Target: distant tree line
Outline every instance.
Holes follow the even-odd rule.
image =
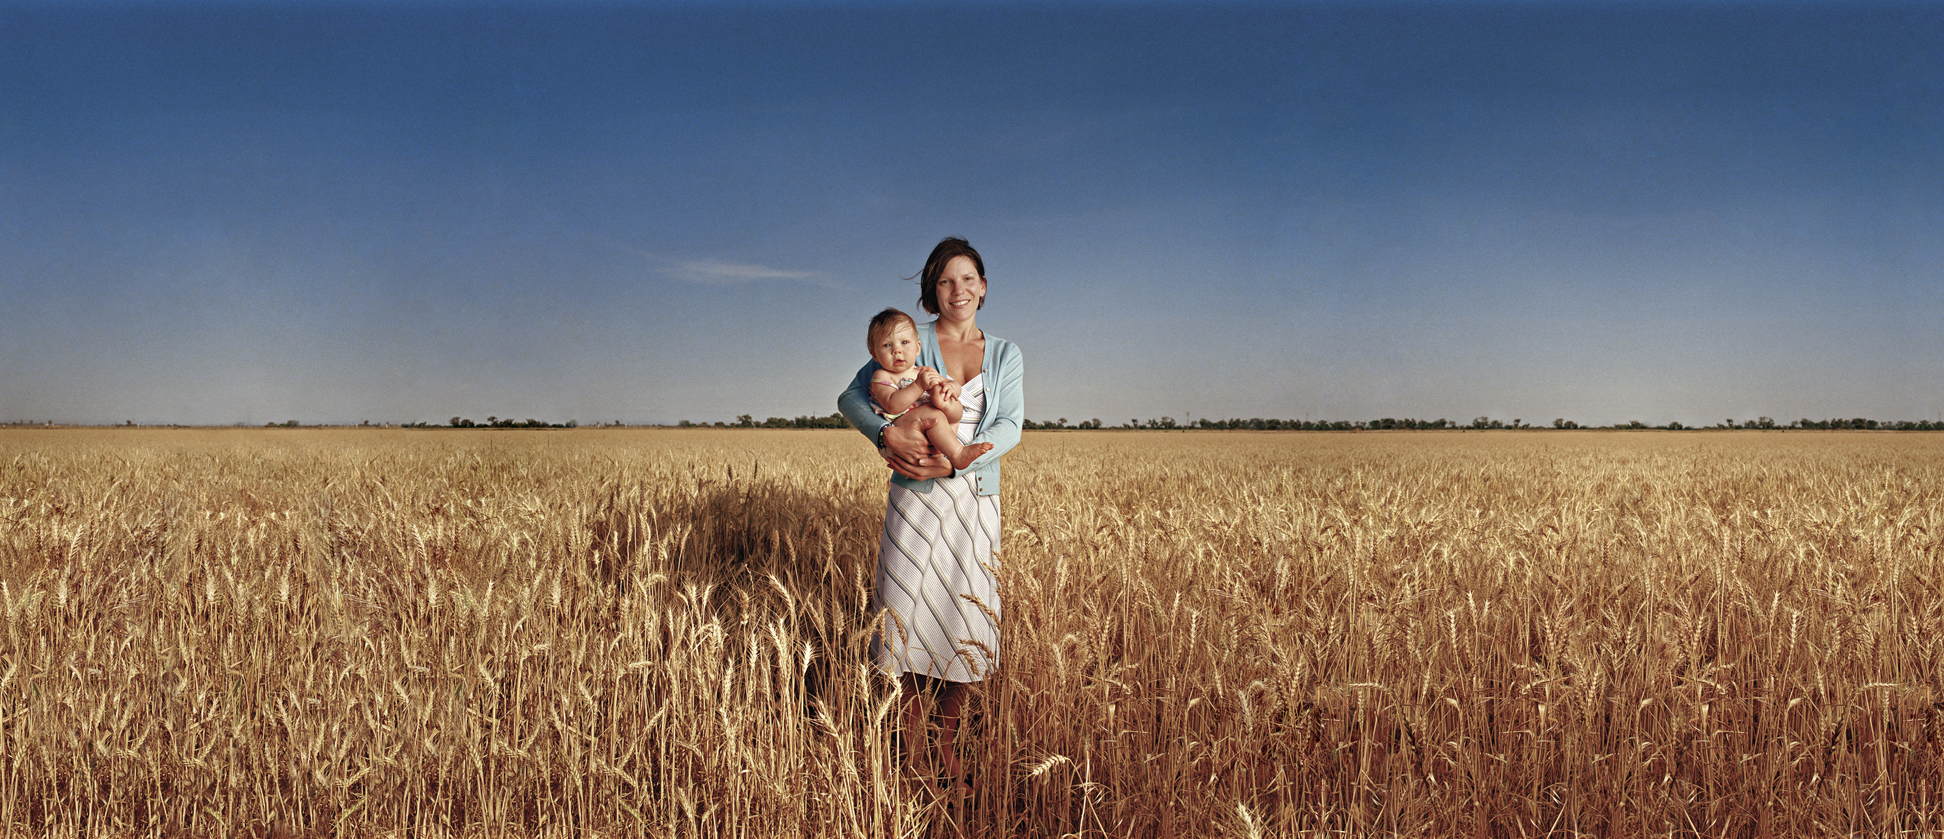
[[[1260,418],[1202,419],[1184,422],[1165,416],[1147,419],[1130,419],[1120,425],[1106,425],[1098,417],[1069,424],[1067,417],[1039,421],[1024,419],[1024,430],[1276,430],[1309,431],[1404,430],[1583,430],[1808,429],[1851,429],[1917,431],[1944,431],[1944,421],[1881,421],[1862,418],[1800,419],[1783,425],[1768,417],[1745,420],[1728,419],[1711,426],[1690,426],[1677,421],[1653,426],[1636,420],[1607,426],[1584,425],[1569,419],[1555,418],[1546,426],[1528,424],[1521,418],[1503,420],[1482,416],[1463,423],[1446,419],[1384,418],[1363,421]],[[762,428],[817,429],[850,427],[840,413],[825,416],[771,417],[759,422],[748,414],[739,415],[733,422],[700,422],[681,420],[679,428]]]
[[[739,415],[733,423],[718,421],[712,424],[705,422],[698,423],[682,419],[677,426],[681,428],[754,428],[835,429],[850,428],[849,424],[840,413],[834,413],[828,416],[814,417],[805,415],[790,419],[779,417],[770,417],[760,422],[755,421],[752,415],[747,414]]]
[[[1069,425],[1066,418],[1048,421],[1025,420],[1023,427],[1028,430],[1120,429],[1171,430],[1289,430],[1316,431],[1476,429],[1563,430],[1594,429],[1639,429],[1684,430],[1703,428],[1728,429],[1853,429],[1916,431],[1944,431],[1944,421],[1880,421],[1861,418],[1817,420],[1801,419],[1784,425],[1766,416],[1751,420],[1725,419],[1722,423],[1710,426],[1688,426],[1677,421],[1655,427],[1636,420],[1609,426],[1589,426],[1563,418],[1554,418],[1548,427],[1525,424],[1522,417],[1506,421],[1482,416],[1463,424],[1446,419],[1384,418],[1362,421],[1259,418],[1202,419],[1184,423],[1164,416],[1157,419],[1131,419],[1122,425],[1106,426],[1097,418]]]
[[[1363,421],[1260,418],[1202,419],[1184,422],[1165,416],[1147,419],[1131,419],[1119,425],[1105,425],[1098,417],[1069,424],[1067,417],[1041,421],[1023,420],[1024,430],[1278,430],[1309,431],[1408,430],[1478,430],[1501,429],[1532,430],[1676,430],[1725,429],[1944,431],[1944,420],[1882,421],[1865,418],[1800,419],[1784,424],[1765,416],[1749,420],[1725,419],[1719,424],[1692,427],[1677,421],[1655,426],[1636,420],[1605,426],[1593,426],[1555,417],[1548,426],[1532,426],[1519,417],[1506,421],[1480,415],[1466,424],[1446,419],[1384,418]],[[759,422],[748,414],[738,415],[733,422],[698,422],[681,419],[677,428],[704,428],[839,429],[851,427],[839,412],[824,416],[770,417]],[[482,424],[456,415],[443,425],[421,422],[400,424],[401,428],[469,428],[568,429],[580,427],[576,419],[554,424],[535,419],[516,420],[491,416]],[[265,424],[273,429],[306,427],[295,419]],[[54,422],[1,422],[5,426],[54,426]],[[623,427],[618,420],[610,425]]]
[[[550,423],[535,419],[516,420],[489,415],[485,423],[477,423],[471,419],[454,415],[445,426],[434,425],[426,422],[407,423],[400,426],[404,428],[535,428],[547,429],[575,428],[579,426],[577,420],[569,420],[563,423]]]

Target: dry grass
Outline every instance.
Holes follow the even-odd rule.
[[[973,693],[964,745],[979,791],[965,800],[931,801],[890,768],[893,687],[861,658],[885,474],[853,432],[0,431],[0,835],[686,836],[1936,835],[1944,824],[1943,659],[1944,436],[1856,433],[1032,434],[1008,461],[1003,561],[1004,669]]]

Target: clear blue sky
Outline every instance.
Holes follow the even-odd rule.
[[[24,2],[0,2],[0,420],[165,423],[443,421],[451,415],[642,422],[831,414],[835,395],[862,362],[865,320],[887,304],[917,310],[910,277],[939,237],[965,235],[986,255],[991,295],[979,323],[1025,350],[1029,418],[1394,417],[1714,423],[1726,418],[1944,418],[1944,3],[1124,3]]]

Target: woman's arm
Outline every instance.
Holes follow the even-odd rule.
[[[989,371],[987,375],[997,374],[992,386],[987,389],[986,411],[991,418],[985,429],[975,436],[974,442],[987,442],[993,444],[993,449],[976,459],[968,468],[977,469],[1004,455],[1019,442],[1023,420],[1023,359],[1016,346],[1007,342],[996,359],[996,371]]]
[[[862,367],[853,381],[837,398],[837,409],[849,423],[873,442],[877,440],[880,432],[888,423],[871,408],[869,388],[874,373],[879,368],[875,361],[870,361]]]

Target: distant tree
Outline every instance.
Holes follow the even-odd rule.
[[[805,415],[796,417],[791,423],[791,427],[804,429],[839,428],[848,428],[849,424],[839,412],[828,416],[811,416]]]

